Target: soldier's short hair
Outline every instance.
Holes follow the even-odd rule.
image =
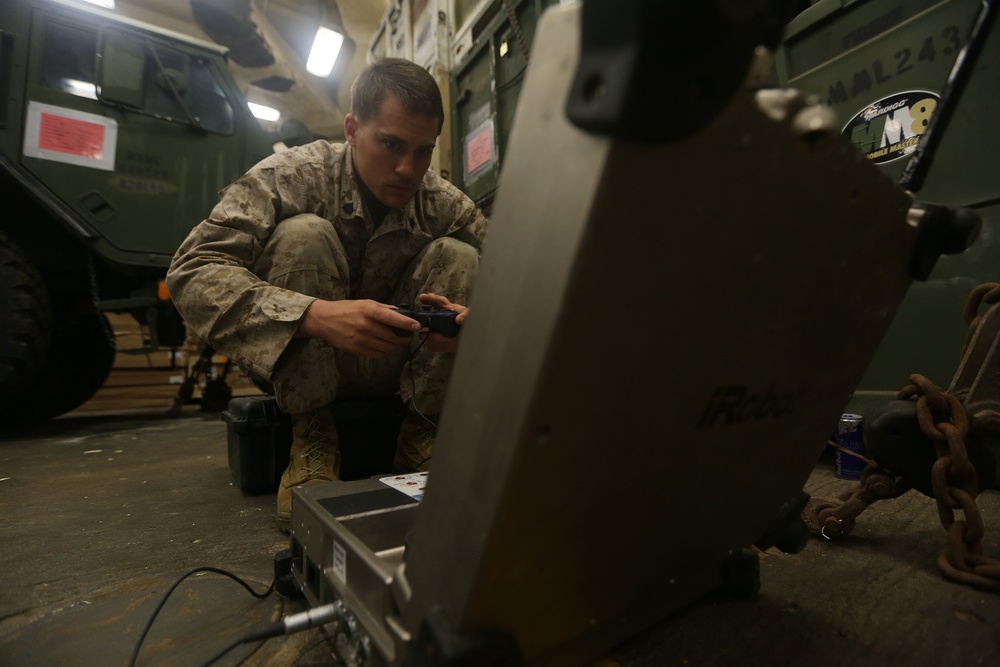
[[[393,94],[406,110],[412,113],[439,118],[438,130],[440,134],[444,119],[444,111],[440,91],[435,80],[426,70],[415,63],[406,59],[385,57],[380,59],[366,67],[357,78],[351,87],[352,103],[351,113],[362,123],[372,118],[376,117],[387,94]]]

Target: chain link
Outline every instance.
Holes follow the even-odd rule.
[[[840,494],[834,499],[810,499],[803,511],[802,518],[810,530],[828,539],[841,535],[849,534],[854,528],[856,518],[873,503],[879,500],[894,498],[909,490],[908,486],[900,485],[896,478],[877,468],[877,464],[865,469],[857,486]]]
[[[982,315],[979,311],[982,304],[993,305],[1000,302],[1000,283],[991,282],[980,284],[971,291],[963,307],[963,317],[968,327],[966,341],[960,356],[964,357],[967,349],[980,322]]]
[[[899,392],[898,398],[916,400],[918,421],[924,434],[933,441],[938,458],[932,468],[932,484],[940,520],[947,534],[947,550],[937,558],[937,565],[946,577],[954,581],[985,590],[1000,592],[1000,561],[984,556],[982,546],[984,523],[975,500],[979,492],[976,471],[969,461],[964,441],[969,430],[964,407],[955,397],[943,391],[921,375],[912,375],[908,386]],[[956,518],[955,511],[961,511],[964,518]],[[1000,297],[1000,290],[993,291]]]
[[[978,311],[983,303],[990,305],[1000,302],[1000,283],[992,282],[979,285],[970,292],[963,310],[963,315],[966,323],[970,328],[975,329],[974,324],[977,320],[979,316]]]
[[[526,64],[530,61],[529,48],[516,15],[516,11],[512,5],[511,0],[503,0],[503,3],[510,19],[513,30],[525,59]]]

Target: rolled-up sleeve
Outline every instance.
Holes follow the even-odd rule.
[[[207,218],[194,228],[175,254],[167,275],[167,283],[174,303],[189,326],[219,352],[231,358],[243,368],[269,380],[282,354],[297,331],[300,319],[315,298],[269,285],[251,271],[279,219],[311,209],[321,209],[321,203],[314,193],[323,191],[321,171],[295,162],[286,157],[271,156],[220,193],[220,200]]]

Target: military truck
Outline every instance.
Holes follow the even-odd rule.
[[[3,196],[0,231],[0,423],[47,419],[78,407],[102,385],[113,364],[116,346],[106,313],[128,313],[143,326],[145,350],[182,344],[185,329],[161,282],[171,257],[187,232],[211,210],[219,190],[272,151],[272,140],[251,114],[242,93],[230,73],[223,47],[128,19],[94,6],[65,0],[4,0],[0,5],[0,186]]]

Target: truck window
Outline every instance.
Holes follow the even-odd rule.
[[[202,129],[226,135],[233,131],[233,107],[226,97],[207,60],[165,47],[151,44],[145,63],[144,82],[144,109],[152,113],[174,119],[188,120],[188,113]]]
[[[164,119],[191,124],[212,133],[229,134],[235,129],[233,107],[226,95],[209,59],[151,40],[140,34],[115,28],[104,28],[99,44],[102,60],[97,82],[101,100]]]
[[[207,130],[222,134],[232,133],[234,129],[233,107],[225,93],[209,62],[205,59],[198,57],[190,57],[190,80],[188,98],[188,104],[192,112],[199,120],[201,127]]]
[[[46,26],[41,77],[41,85],[47,88],[93,99],[97,98],[95,84],[95,56],[97,48],[97,32],[53,21]]]

